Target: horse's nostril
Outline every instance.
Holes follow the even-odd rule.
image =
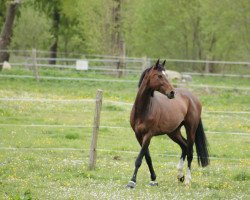
[[[171,91],[170,94],[173,95],[176,93],[173,91]]]

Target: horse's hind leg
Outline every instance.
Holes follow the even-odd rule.
[[[187,136],[187,155],[188,167],[185,183],[186,186],[190,185],[191,179],[191,165],[193,158],[193,147],[195,139],[195,131],[197,128],[197,126],[193,124],[191,125],[193,126],[190,126],[184,125],[186,130]]]
[[[186,178],[185,185],[189,185],[191,181],[191,165],[193,158],[193,147],[194,141],[192,141],[188,140],[188,141],[187,155],[188,167]]]
[[[175,132],[169,135],[170,138],[180,146],[182,150],[182,154],[181,155],[180,160],[177,166],[178,171],[178,175],[177,177],[180,182],[183,182],[184,180],[184,176],[183,171],[184,163],[187,153],[187,142],[185,138],[181,136],[180,128],[178,128]]]
[[[184,163],[187,153],[187,142],[185,138],[180,135],[180,137],[178,137],[178,142],[180,143],[178,143],[180,146],[182,150],[182,154],[181,155],[180,160],[177,166],[178,171],[178,175],[177,177],[180,182],[184,182],[185,177],[184,176],[183,171]]]

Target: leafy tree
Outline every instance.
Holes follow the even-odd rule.
[[[0,0],[0,6],[1,4],[0,9],[0,26],[1,28],[4,22],[6,11],[6,5],[7,1],[5,0]]]
[[[50,48],[52,58],[57,56],[57,51],[65,52],[66,56],[71,56],[71,53],[78,52],[89,54],[121,55],[121,53],[124,49],[121,44],[126,42],[126,54],[130,56],[145,56],[157,58],[163,58],[225,60],[233,60],[242,59],[249,60],[250,56],[250,27],[249,23],[250,19],[250,5],[249,0],[240,0],[236,1],[228,0],[174,0],[159,0],[155,1],[149,0],[62,0],[37,0],[27,2],[21,12],[21,18],[18,22],[12,47],[19,48],[31,48],[31,46],[39,48]],[[179,64],[175,63],[172,67],[182,67],[190,70],[194,69],[193,64]],[[200,65],[200,70],[214,71],[216,68],[212,65]],[[3,14],[3,7],[0,7],[0,24]],[[30,32],[31,39],[27,39],[26,31]],[[28,17],[33,15],[34,22]],[[28,23],[29,25],[26,30],[24,25]],[[42,44],[42,37],[46,42]],[[51,59],[51,63],[55,63],[53,59]],[[5,0],[0,0],[1,4]],[[41,16],[39,20],[36,17]],[[33,10],[35,5],[36,10]]]
[[[169,58],[190,59],[233,60],[242,58],[249,59],[250,29],[249,21],[250,15],[250,4],[248,0],[241,0],[237,1],[225,0],[218,1],[214,0],[178,0],[174,1],[170,0],[161,0],[157,1],[143,0],[139,0],[133,3],[134,7],[130,7],[133,11],[129,19],[126,23],[126,39],[128,51],[130,55],[137,56],[164,57]],[[213,71],[214,69],[212,65],[208,67],[208,71]]]
[[[47,16],[43,13],[39,11],[34,10],[29,4],[23,4],[21,8],[20,9],[20,17],[16,20],[16,25],[13,31],[13,37],[11,47],[14,49],[30,49],[34,48],[39,49],[46,49],[49,45],[51,42],[50,25],[50,21]]]
[[[34,1],[35,6],[40,10],[46,13],[52,20],[51,33],[53,37],[52,43],[50,47],[50,56],[51,60],[48,62],[51,64],[56,64],[56,60],[55,59],[57,56],[58,43],[60,22],[61,20],[61,4],[62,0],[36,0],[38,1]]]
[[[18,5],[19,7],[20,2],[21,1],[17,0],[13,2],[10,2],[9,4],[6,12],[5,21],[3,25],[1,34],[0,39],[0,50],[7,50],[7,48],[9,45],[11,41],[12,31],[14,21],[17,11]],[[2,63],[9,60],[9,53],[5,51],[1,51],[0,54],[0,63]],[[0,64],[0,71],[2,68],[2,64]]]
[[[51,27],[50,31],[52,36],[52,43],[50,47],[50,53],[51,51],[50,59],[51,57],[50,64],[55,64],[56,62],[54,58],[56,58],[58,49],[64,51],[66,55],[71,51],[78,47],[83,45],[82,41],[83,35],[80,31],[79,24],[79,12],[77,12],[79,6],[83,0],[78,1],[76,0],[38,0],[34,2],[35,7],[44,12],[52,21]]]

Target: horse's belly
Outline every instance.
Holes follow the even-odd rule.
[[[155,104],[154,106],[157,106],[153,109],[156,109],[158,113],[157,126],[160,132],[169,133],[173,132],[179,125],[183,122],[187,112],[187,107],[183,100],[177,97],[176,99],[168,99],[162,100],[163,102]]]
[[[170,133],[177,129],[180,124],[184,121],[184,117],[181,113],[177,114],[176,113],[173,115],[169,115],[167,118],[166,116],[160,119],[162,120],[159,120],[158,125],[160,127],[160,131],[166,133]]]

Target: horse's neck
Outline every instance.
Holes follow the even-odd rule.
[[[134,105],[135,113],[135,119],[140,118],[140,119],[144,119],[146,116],[150,106],[151,96],[151,95],[153,91],[145,86],[141,86],[137,94],[136,99]]]

